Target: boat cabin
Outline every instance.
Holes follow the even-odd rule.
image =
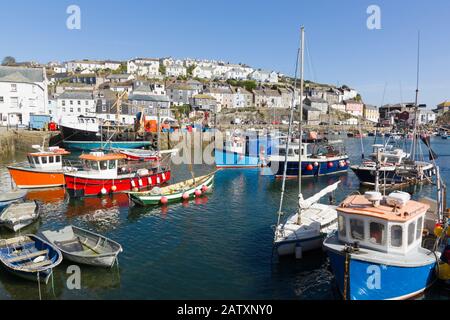
[[[106,154],[103,152],[93,152],[79,156],[83,166],[83,171],[90,174],[101,175],[101,176],[115,178],[123,170],[126,158],[126,155],[118,153],[110,154]]]
[[[408,157],[408,154],[406,153],[401,149],[395,149],[390,145],[386,146],[379,144],[377,144],[372,146],[373,148],[373,152],[371,156],[373,161],[376,161],[377,154],[377,150],[379,150],[381,158],[380,161],[383,164],[393,164],[397,165],[401,163],[404,159]]]
[[[34,148],[41,150],[39,152],[29,153],[27,154],[28,161],[32,169],[33,168],[43,170],[53,170],[62,169],[63,164],[62,157],[71,153],[62,148],[56,147],[50,147],[46,150],[45,150],[39,146]]]
[[[412,250],[421,246],[422,240],[422,234],[425,216],[429,206],[419,202],[411,200],[409,194],[397,191],[384,198],[379,192],[368,192],[364,195],[353,195],[346,198],[337,209],[338,213],[338,238],[340,242],[351,244],[357,242],[360,247],[391,254],[405,255]]]
[[[288,156],[290,157],[294,157],[294,156],[298,157],[300,148],[298,144],[294,144],[293,146],[292,144],[288,146]],[[306,157],[309,156],[308,151],[308,143],[303,143],[301,153],[302,157]],[[277,148],[279,157],[280,156],[285,156],[286,154],[286,146],[284,145],[279,145]]]

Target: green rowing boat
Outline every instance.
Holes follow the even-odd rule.
[[[128,193],[131,200],[138,205],[143,206],[147,206],[162,205],[174,202],[192,199],[192,198],[199,197],[212,189],[215,172],[213,173],[193,179],[188,180],[165,187],[160,188],[156,187],[150,191],[140,192],[130,192]]]

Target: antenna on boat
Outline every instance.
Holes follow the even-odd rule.
[[[293,86],[292,99],[291,107],[289,120],[288,133],[286,140],[285,158],[283,172],[282,186],[280,203],[279,207],[278,216],[277,227],[280,223],[280,219],[281,219],[284,197],[287,172],[288,154],[288,150],[290,142],[292,135],[292,126],[294,115],[295,104],[296,98],[297,83],[298,77],[298,68],[301,48],[297,49],[297,54],[295,68],[294,82]],[[303,39],[303,33],[304,27],[301,27],[302,37]],[[300,96],[300,100],[302,101],[302,96]],[[300,147],[301,145],[301,136],[300,138]],[[299,45],[302,45],[303,41],[299,41],[302,43]]]
[[[303,104],[304,82],[304,28],[302,25],[301,30],[301,48],[300,55],[301,59],[300,76],[300,91],[299,124],[299,128],[300,138],[299,142],[300,146],[299,151],[299,174],[298,179],[299,191],[298,198],[299,196],[298,207],[297,224],[301,225],[301,211],[300,200],[302,197],[302,164],[301,159],[302,161],[303,145]],[[286,165],[287,167],[287,162]]]
[[[414,107],[415,109],[414,120],[413,139],[411,147],[410,159],[413,160],[416,158],[416,154],[418,145],[417,133],[418,135],[417,129],[417,125],[418,103],[419,89],[420,67],[420,29],[418,32],[417,54],[417,76],[416,81],[415,102]]]

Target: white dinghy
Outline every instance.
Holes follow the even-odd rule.
[[[334,192],[337,188],[340,182],[337,182],[321,191],[310,198],[304,200],[301,194],[299,200],[299,211],[288,218],[286,222],[278,225],[276,229],[274,243],[279,256],[296,254],[300,258],[303,252],[319,249],[321,248],[324,238],[337,229],[337,212],[335,206],[325,205],[317,202],[322,198],[328,194]]]
[[[29,201],[31,202],[18,203],[14,203],[10,205],[0,213],[0,225],[4,226],[14,232],[16,232],[32,224],[39,218],[40,214],[40,205],[35,201]]]

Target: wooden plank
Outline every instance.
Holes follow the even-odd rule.
[[[38,257],[42,255],[44,255],[48,254],[49,251],[47,250],[42,250],[44,251],[39,251],[29,254],[22,255],[8,259],[7,261],[8,263],[12,263],[30,259]]]
[[[35,269],[49,265],[53,264],[51,260],[44,260],[44,261],[36,263],[33,262],[27,263],[20,265],[20,267],[30,269]]]
[[[12,247],[12,248],[20,246],[31,243],[33,243],[35,242],[28,237],[19,237],[21,238],[6,239],[2,239],[0,242],[0,247],[4,248],[7,247]]]

